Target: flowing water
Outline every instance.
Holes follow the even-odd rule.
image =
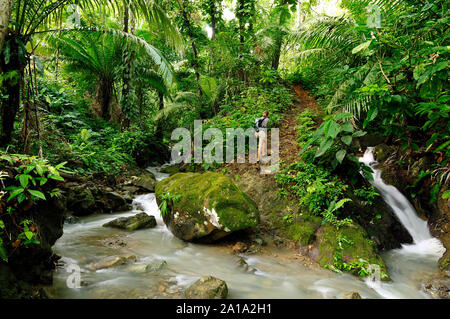
[[[116,214],[86,216],[74,224],[64,224],[64,234],[54,245],[54,252],[62,256],[62,266],[55,271],[53,286],[46,291],[54,298],[181,298],[184,289],[202,276],[211,275],[226,280],[229,290],[229,298],[338,298],[350,291],[358,291],[363,298],[430,298],[421,290],[423,281],[437,274],[436,262],[443,252],[440,242],[430,236],[426,223],[418,218],[413,208],[403,196],[394,187],[384,184],[380,177],[380,172],[375,170],[373,183],[414,238],[414,245],[405,245],[400,249],[393,250],[383,255],[393,282],[389,283],[360,279],[348,274],[339,274],[323,269],[313,270],[296,261],[269,256],[253,255],[241,255],[251,267],[257,270],[253,273],[246,273],[236,267],[236,258],[221,246],[205,245],[186,243],[173,236],[163,223],[153,193],[135,197],[132,211]],[[138,208],[155,217],[158,224],[155,228],[130,232],[102,227],[103,224],[118,217],[134,215],[138,212]],[[137,263],[94,271],[89,269],[89,264],[111,256],[137,256]],[[167,267],[156,273],[141,273],[137,270],[140,264],[163,260],[167,261]],[[67,281],[73,270],[73,264],[81,269],[81,288],[69,288]],[[374,161],[370,149],[361,160],[372,167]],[[150,169],[159,181],[166,177],[156,166]]]

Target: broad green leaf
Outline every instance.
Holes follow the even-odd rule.
[[[367,132],[361,131],[357,131],[353,133],[352,136],[353,137],[359,137],[363,136],[367,134]]]
[[[339,163],[342,163],[343,159],[344,159],[346,154],[346,150],[343,149],[343,150],[338,151],[336,154],[336,158]]]
[[[48,175],[48,179],[49,178],[60,181],[64,181],[64,178],[59,175],[55,175],[57,174],[53,175]]]
[[[34,237],[34,233],[30,231],[27,231],[24,233],[27,239],[30,240]]]
[[[351,144],[352,140],[352,136],[350,135],[346,135],[341,137],[342,142],[349,146]]]
[[[349,122],[344,123],[341,127],[341,131],[352,133],[354,130],[353,125]]]
[[[40,176],[42,176],[44,172],[44,170],[40,164],[36,164],[36,170]]]
[[[42,192],[35,190],[28,190],[31,195],[38,198],[45,200],[46,200],[45,196]]]
[[[318,150],[317,151],[315,155],[315,157],[319,157],[323,155],[332,145],[333,143],[333,139],[329,138],[328,138],[324,140],[323,140],[320,145]]]
[[[364,42],[357,46],[358,47],[353,48],[352,53],[353,54],[355,54],[363,50],[367,49],[370,45],[372,41],[373,40],[369,40],[369,41]]]
[[[19,175],[19,180],[22,187],[25,188],[28,186],[29,180],[29,179],[31,176],[26,174],[23,174]]]
[[[24,188],[20,188],[18,189],[17,189],[11,192],[11,193],[8,199],[7,198],[7,202],[8,202],[13,198],[24,192]]]
[[[325,134],[327,137],[331,137],[333,139],[337,138],[336,137],[339,133],[341,129],[340,125],[337,123],[333,121],[330,121],[328,126],[325,126],[324,130]]]

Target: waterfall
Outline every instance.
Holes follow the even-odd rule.
[[[413,206],[401,192],[396,188],[394,186],[385,184],[381,177],[381,171],[374,168],[377,163],[374,159],[373,150],[370,146],[366,151],[363,157],[361,157],[359,161],[370,167],[373,171],[373,180],[371,183],[380,193],[385,202],[390,206],[399,220],[411,235],[415,244],[433,238],[431,235],[427,225],[427,222],[419,218]]]
[[[445,249],[439,240],[431,236],[427,223],[418,216],[416,211],[413,206],[403,194],[398,189],[391,185],[387,185],[381,178],[381,171],[373,167],[378,163],[374,160],[373,147],[368,147],[365,152],[364,156],[358,160],[368,166],[373,170],[373,181],[369,181],[378,190],[384,200],[391,208],[401,223],[410,234],[413,239],[413,244],[403,244],[402,248],[393,250],[389,254],[394,265],[401,265],[406,269],[406,264],[414,263],[421,264],[429,262],[435,264],[445,251]],[[376,291],[381,296],[385,298],[405,298],[406,289],[401,284],[385,283],[370,278],[365,281],[368,286]],[[405,279],[401,269],[395,269],[396,277]]]

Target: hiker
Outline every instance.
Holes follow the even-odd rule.
[[[268,116],[269,112],[265,110],[262,117],[256,119],[255,122],[254,126],[256,133],[255,133],[257,138],[259,138],[257,154],[257,162],[261,161],[260,160],[261,153],[262,149],[265,153],[263,155],[264,157],[267,153],[267,128],[269,120]]]

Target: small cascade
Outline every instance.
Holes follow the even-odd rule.
[[[419,218],[413,206],[401,192],[396,188],[394,186],[385,184],[381,177],[381,171],[374,168],[377,163],[374,159],[373,150],[370,146],[366,151],[363,157],[361,157],[359,161],[370,167],[373,171],[373,180],[371,183],[380,193],[385,201],[393,210],[395,214],[413,238],[414,243],[416,244],[425,240],[433,238],[430,233],[427,224],[427,222]]]
[[[403,194],[398,189],[391,185],[387,185],[381,178],[381,171],[374,168],[378,163],[374,160],[373,148],[368,147],[360,161],[373,170],[373,181],[370,182],[379,192],[384,200],[391,208],[401,223],[410,234],[413,239],[413,244],[403,244],[402,248],[393,250],[386,255],[388,259],[387,264],[405,265],[404,269],[407,269],[406,265],[409,263],[426,264],[435,264],[445,251],[445,249],[440,241],[436,238],[432,237],[426,221],[421,219],[417,214],[413,206]],[[408,294],[409,290],[407,286],[402,284],[384,283],[370,279],[366,280],[367,285],[376,291],[380,295],[385,298],[405,298]],[[404,280],[406,276],[402,272],[398,266],[395,270],[395,275],[391,276],[395,282],[395,276]]]

